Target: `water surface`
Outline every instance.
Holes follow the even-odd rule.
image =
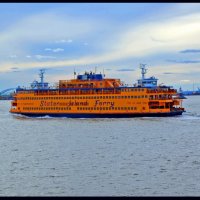
[[[160,117],[150,118],[151,117],[120,119],[86,119],[52,118],[47,117],[41,118],[31,118],[9,113],[10,101],[0,101],[0,163],[0,195],[3,196],[118,196],[200,196],[200,132],[200,96],[192,96],[187,98],[183,104],[187,111],[183,116],[170,117],[158,118]]]

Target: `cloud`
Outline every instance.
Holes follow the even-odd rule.
[[[65,50],[61,48],[54,48],[56,49],[49,48],[45,48],[45,51],[60,52]]]
[[[123,72],[129,71],[127,72],[132,71],[136,71],[133,69],[119,69],[115,71],[125,71]]]
[[[181,53],[200,53],[200,50],[198,49],[189,49],[185,50],[179,52]]]
[[[55,59],[57,57],[50,56],[36,55],[34,56],[38,59]]]
[[[200,61],[196,60],[173,60],[169,59],[165,61],[169,62],[180,63],[186,64],[199,63],[200,63]]]
[[[52,51],[52,49],[50,48],[46,48],[43,50],[48,51]]]
[[[169,72],[165,72],[162,74],[173,74],[175,73]]]
[[[70,39],[67,40],[63,39],[55,41],[55,43],[72,43],[74,41]]]
[[[33,56],[27,55],[26,54],[26,58],[31,58]]]
[[[40,63],[32,61],[28,62],[20,62],[20,68],[32,68],[43,65],[50,67],[72,66],[77,65],[101,64],[117,62],[121,60],[144,58],[144,56],[149,56],[156,55],[159,53],[169,53],[176,52],[182,49],[190,48],[191,49],[198,48],[200,45],[199,34],[200,36],[200,13],[192,13],[192,14],[168,18],[161,21],[160,22],[158,17],[152,22],[141,23],[135,26],[131,24],[126,24],[126,29],[122,28],[115,34],[108,34],[101,38],[100,37],[94,42],[99,42],[94,44],[99,50],[101,47],[101,52],[96,52],[83,57],[69,58],[65,60],[55,60],[50,62],[44,61]],[[69,17],[64,19],[53,14],[46,14],[48,13],[30,17],[14,25],[4,32],[0,32],[0,43],[2,42],[6,44],[13,40],[23,42],[29,40],[34,42],[53,41],[62,43],[66,43],[67,39],[61,39],[59,38],[73,37],[78,38],[89,37],[91,33],[95,35],[98,29],[96,27],[94,21],[85,21],[81,19]],[[176,60],[168,60],[168,62],[175,63],[197,63],[200,61],[190,60],[179,61],[175,59]],[[102,29],[110,23],[97,23],[99,29]],[[1,70],[5,70],[6,67],[13,66],[12,62],[5,63]],[[43,60],[46,56],[37,55],[38,59]],[[47,58],[56,58],[54,57],[46,57]],[[166,72],[166,67],[163,71]],[[12,30],[14,34],[11,34]]]
[[[191,80],[180,80],[180,82],[186,83],[191,82]]]
[[[17,67],[13,67],[9,69],[14,70],[18,69],[18,67]]]
[[[20,72],[22,71],[17,71],[15,70],[11,72],[17,73],[15,72]]]
[[[88,46],[88,43],[86,42],[83,44],[86,46]]]
[[[9,58],[17,58],[17,55],[10,55]]]
[[[44,12],[46,13],[41,13],[27,16],[14,23],[7,26],[3,29],[0,30],[0,55],[5,56],[9,55],[11,51],[15,54],[20,56],[25,54],[29,50],[30,50],[33,45],[44,43],[48,43],[51,41],[56,41],[59,43],[70,43],[73,41],[70,39],[66,40],[61,38],[69,37],[69,38],[73,37],[76,39],[80,39],[85,38],[86,35],[90,35],[99,26],[95,26],[95,22],[98,19],[90,19],[84,20],[83,18],[71,16],[66,14],[61,14],[50,12]]]

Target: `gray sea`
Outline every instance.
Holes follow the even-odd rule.
[[[51,118],[47,117],[41,118],[29,118],[9,113],[10,101],[0,101],[0,196],[200,196],[200,96],[189,96],[183,104],[187,111],[181,116],[173,117],[155,118],[145,117],[141,118],[107,119],[87,119]]]

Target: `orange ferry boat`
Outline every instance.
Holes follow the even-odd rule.
[[[126,85],[124,86],[119,79],[104,78],[105,75],[85,72],[83,75],[77,75],[76,79],[68,80],[60,80],[58,87],[50,88],[47,82],[44,82],[44,69],[40,70],[40,74],[41,82],[35,81],[32,83],[30,88],[22,88],[18,87],[14,95],[14,99],[11,103],[10,113],[22,114],[28,116],[33,116],[38,117],[42,116],[63,117],[84,118],[89,117],[89,118],[98,117],[110,117],[114,118],[125,117],[162,116],[170,116],[181,115],[185,111],[181,104],[183,100],[177,97],[177,90],[170,86],[161,85],[157,85],[158,80],[155,77],[145,78],[146,70],[145,65],[141,64],[140,67],[142,71],[142,78],[138,80],[138,82],[131,87]]]

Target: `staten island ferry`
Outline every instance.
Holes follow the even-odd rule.
[[[146,116],[150,117],[161,116],[169,116],[182,115],[184,109],[182,106],[182,99],[175,97],[178,91],[171,86],[159,85],[157,83],[158,79],[153,76],[148,78],[145,77],[147,69],[144,64],[140,64],[141,72],[142,77],[134,84],[132,86],[124,85],[120,79],[110,78],[105,78],[105,75],[100,73],[88,72],[78,75],[74,75],[74,79],[68,80],[59,80],[57,86],[53,87],[49,87],[49,83],[44,81],[44,77],[45,69],[40,69],[40,82],[36,81],[32,82],[29,88],[24,88],[18,87],[14,95],[14,99],[11,103],[11,108],[9,112],[34,117],[48,116],[55,117],[89,118],[98,117],[96,118],[109,117],[113,118],[130,117],[142,117]]]

